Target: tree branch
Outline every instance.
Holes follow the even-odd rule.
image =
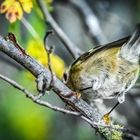
[[[39,93],[39,97],[37,94],[37,96],[32,93],[31,93],[22,86],[13,80],[1,74],[0,75],[0,79],[4,80],[5,81],[11,85],[15,88],[21,91],[26,97],[30,99],[34,102],[42,106],[44,106],[53,110],[56,111],[66,114],[77,116],[78,116],[82,115],[78,112],[67,110],[63,108],[61,108],[57,106],[55,106],[51,104],[46,101],[40,100],[41,97]],[[99,127],[97,126],[105,127],[110,129],[114,129],[117,130],[117,129],[118,128],[114,128],[110,126],[103,125],[96,123],[94,123],[90,120],[84,116],[81,116],[82,119],[89,123],[92,127],[97,128]],[[131,131],[130,130],[122,128],[122,129],[119,128],[118,130],[124,131],[122,132],[127,132],[129,131],[129,137],[130,135],[133,136],[131,133]]]
[[[0,50],[6,54],[20,64],[24,67],[30,72],[37,78],[39,75],[43,74],[45,79],[47,79],[46,84],[50,83],[51,77],[51,72],[46,68],[41,65],[37,62],[31,57],[28,55],[26,55],[22,54],[20,50],[15,47],[13,43],[10,42],[12,41],[7,40],[0,36]],[[76,97],[73,96],[69,98],[65,98],[70,94],[74,92],[71,90],[65,85],[54,75],[53,76],[53,86],[52,88],[55,93],[63,99],[66,103],[70,105],[76,110],[77,110],[85,116],[91,120],[98,122],[101,118],[101,116],[99,112],[98,112],[96,108],[95,109],[87,104],[86,102],[81,99],[80,99],[77,101]]]
[[[16,82],[1,74],[0,75],[0,79],[1,79],[7,82],[17,89],[21,91],[26,95],[26,97],[30,99],[34,102],[38,104],[49,108],[55,111],[58,111],[62,113],[74,115],[79,116],[80,114],[81,113],[72,111],[57,107],[58,106],[54,106],[47,102],[42,100],[41,101],[39,96],[36,96],[31,93],[23,87]]]
[[[47,21],[52,27],[60,39],[63,43],[66,48],[70,53],[74,59],[79,57],[83,52],[83,51],[79,49],[79,47],[74,44],[62,30],[55,21],[49,12],[45,3],[43,0],[38,0],[37,3],[38,1],[38,5],[39,5],[42,12],[44,16],[44,18],[47,24]]]
[[[100,44],[106,43],[106,40],[107,42],[105,35],[104,37],[104,33],[103,33],[101,28],[100,25],[99,21],[96,16],[87,4],[85,0],[68,0],[76,9],[82,16],[81,16],[85,25],[86,26],[89,33],[89,35],[95,44],[99,45]]]
[[[86,103],[86,102],[81,99],[77,100],[78,99],[74,96],[67,98],[67,94],[68,95],[74,92],[65,85],[54,75],[53,76],[52,90],[67,104],[71,106],[74,111],[68,111],[61,108],[59,108],[55,106],[53,106],[47,102],[41,100],[37,97],[33,95],[21,86],[15,82],[1,75],[0,74],[0,78],[6,81],[11,84],[16,88],[20,90],[25,93],[26,96],[36,103],[50,108],[54,110],[69,114],[76,115],[78,115],[87,122],[93,127],[97,129],[97,131],[101,134],[107,139],[112,138],[112,135],[116,135],[116,134],[120,133],[119,137],[120,135],[121,137],[122,129],[118,131],[114,129],[116,129],[115,125],[110,126],[108,127],[99,123],[101,120],[101,115],[98,111],[96,107],[92,107]],[[26,53],[22,53],[15,45],[11,40],[4,39],[4,38],[0,36],[0,51],[1,51],[6,54],[24,67],[30,72],[37,78],[38,76],[43,75],[46,80],[46,84],[49,84],[51,80],[52,76],[50,71],[46,68],[41,65],[37,62],[25,52]]]

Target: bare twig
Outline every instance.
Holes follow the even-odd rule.
[[[104,37],[104,33],[103,33],[101,28],[100,25],[99,21],[96,16],[87,4],[85,0],[69,0],[69,1],[78,11],[82,16],[83,21],[86,26],[88,31],[91,38],[92,40],[93,38],[94,43],[99,44],[97,45],[102,44],[107,42],[105,35]]]
[[[73,97],[66,98],[66,96],[73,92],[65,85],[54,75],[53,78],[52,88],[55,92],[65,103],[70,105],[73,109],[75,112],[68,111],[64,109],[53,106],[47,102],[45,101],[40,100],[39,98],[33,95],[21,86],[18,84],[8,79],[1,75],[0,74],[0,78],[6,81],[11,84],[18,89],[25,93],[25,95],[33,101],[43,106],[49,107],[50,108],[56,111],[58,111],[69,114],[75,115],[79,115],[80,112],[80,114],[81,117],[90,124],[90,125],[98,130],[98,128],[100,125],[101,124],[97,125],[99,120],[101,120],[101,116],[99,112],[97,111],[96,107],[92,107],[90,106],[85,102],[81,99],[80,99],[77,101],[76,97],[72,96]],[[4,38],[0,36],[0,50],[19,63],[23,66],[29,71],[36,77],[39,75],[43,74],[44,78],[45,78],[49,81],[46,81],[46,84],[48,84],[51,78],[51,74],[49,70],[38,63],[32,58],[28,55],[22,54],[19,49],[16,48],[9,40],[5,40]],[[110,130],[110,128],[108,128],[108,131],[106,126],[103,127],[106,127],[106,131],[109,132]],[[78,113],[77,113],[78,110],[79,113]],[[99,132],[102,133],[102,131]],[[104,137],[106,137],[105,134]]]
[[[50,31],[46,32],[46,34],[44,38],[44,46],[47,54],[48,60],[48,69],[50,70],[52,77],[51,75],[50,87],[51,89],[51,85],[53,81],[53,73],[51,65],[51,57],[50,56],[53,51],[53,47],[51,45],[50,47],[47,45],[48,37],[50,34],[53,34],[53,31]]]
[[[37,97],[39,96],[36,96],[32,93],[31,93],[22,86],[13,80],[1,74],[0,75],[0,79],[4,80],[5,81],[11,85],[15,88],[21,91],[26,97],[30,99],[34,102],[38,104],[46,107],[51,109],[55,111],[59,111],[59,112],[72,115],[79,116],[80,116],[80,113],[78,112],[72,111],[57,107],[57,106],[52,105],[46,101],[41,100]],[[114,129],[115,129],[115,128],[104,125],[103,125],[96,123],[93,122],[87,118],[83,116],[80,117],[82,118],[90,124],[91,124],[92,127],[97,128],[97,126],[108,127]]]
[[[38,40],[39,38],[40,40],[40,37],[33,27],[32,26],[25,17],[22,17],[21,21],[26,28],[34,38]]]
[[[21,52],[16,48],[13,43],[9,41],[4,39],[4,38],[0,36],[0,50],[19,63],[24,67],[36,77],[37,77],[40,75],[42,75],[47,79],[46,84],[49,83],[50,83],[51,78],[51,74],[49,70],[41,65],[37,62],[31,57],[29,55],[25,55],[21,54]],[[64,101],[65,102],[71,106],[76,110],[80,112],[88,118],[90,119],[98,122],[99,119],[100,121],[101,116],[97,109],[92,107],[86,103],[86,102],[81,99],[80,99],[77,101],[76,97],[73,96],[69,98],[66,98],[66,96],[74,92],[71,90],[65,85],[54,75],[53,78],[53,88],[52,86],[53,91],[55,91],[57,95],[61,97]]]
[[[76,46],[68,37],[62,30],[55,21],[49,12],[46,5],[45,6],[45,2],[42,0],[38,0],[38,3],[44,15],[45,21],[49,23],[52,27],[63,43],[72,56],[74,58],[78,58],[83,52],[79,49],[80,48]]]
[[[120,129],[119,127],[119,129],[115,128],[112,126],[105,125],[97,123],[94,122],[84,116],[82,116],[81,115],[79,112],[78,112],[67,110],[63,108],[61,108],[57,106],[55,106],[51,104],[46,101],[41,100],[37,97],[39,96],[36,96],[32,93],[31,93],[22,86],[13,80],[1,74],[0,75],[0,79],[1,79],[12,85],[13,87],[21,91],[26,97],[30,99],[34,102],[42,106],[44,106],[53,110],[56,111],[66,114],[77,116],[80,116],[82,117],[81,118],[84,120],[89,123],[92,127],[97,128],[100,126],[101,127],[105,127],[111,129],[120,130],[118,131],[128,132],[128,130],[130,135],[131,133],[131,137],[132,136],[131,132],[132,133],[130,130],[124,128]]]
[[[74,115],[78,116],[81,114],[78,112],[68,110],[55,106],[51,104],[46,101],[41,100],[37,97],[39,96],[36,96],[31,93],[23,87],[16,82],[1,74],[0,75],[0,79],[1,79],[12,85],[12,86],[21,91],[26,95],[26,97],[30,99],[34,102],[38,104],[46,107],[51,109],[55,111],[58,111],[62,113]]]

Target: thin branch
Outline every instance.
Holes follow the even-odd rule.
[[[95,14],[94,13],[87,4],[88,3],[84,0],[69,0],[69,1],[76,9],[82,16],[80,17],[82,18],[84,23],[87,28],[86,31],[88,28],[89,35],[93,41],[94,43],[99,45],[100,44],[106,43],[107,41],[106,37],[105,37],[100,25],[99,21]]]
[[[101,115],[98,111],[96,107],[92,107],[86,103],[86,102],[81,99],[78,99],[74,96],[67,98],[67,94],[68,95],[74,92],[71,90],[54,75],[53,76],[52,90],[67,104],[70,105],[75,112],[68,111],[61,108],[59,108],[55,106],[53,106],[47,102],[41,100],[36,96],[33,95],[21,86],[18,84],[0,75],[1,79],[2,79],[13,85],[15,87],[25,93],[26,96],[35,102],[43,106],[49,107],[50,108],[56,111],[58,111],[69,114],[78,115],[79,115],[80,112],[80,117],[85,120],[93,127],[97,129],[101,134],[106,132],[103,131],[104,127],[100,130],[97,128],[101,125],[99,124],[97,127],[98,122],[100,121],[102,116]],[[14,43],[13,43],[9,40],[7,40],[0,36],[0,51],[4,52],[6,54],[17,62],[23,66],[36,77],[40,76],[38,75],[43,75],[46,80],[46,84],[50,83],[51,77],[51,72],[46,68],[41,65],[37,62],[31,57],[30,56],[23,53],[17,48],[16,47]],[[111,133],[112,133],[112,131],[110,132],[110,128],[108,128],[105,126],[107,134],[108,132]],[[107,138],[107,135],[104,135],[105,138]]]
[[[7,40],[0,36],[0,50],[6,54],[20,64],[24,67],[30,72],[37,78],[39,75],[43,75],[46,80],[46,84],[50,83],[51,77],[51,72],[45,67],[44,67],[41,65],[34,59],[28,55],[25,55],[20,52],[19,49],[17,49],[11,41]],[[61,81],[54,75],[53,76],[53,85],[52,89],[59,97],[63,99],[63,101],[67,103],[68,104],[73,107],[73,109],[78,111],[88,118],[97,122],[101,119],[101,115],[97,110],[97,109],[92,107],[86,103],[86,102],[81,99],[80,98],[77,102],[77,98],[74,96],[67,98],[65,97],[70,94],[74,92],[70,89]]]
[[[22,17],[21,21],[26,28],[34,38],[38,40],[39,38],[40,40],[40,37],[33,27],[32,26],[25,17]]]
[[[48,22],[52,27],[56,33],[59,37],[61,41],[62,41],[64,45],[70,53],[71,54],[73,58],[77,58],[83,53],[82,50],[78,49],[80,48],[74,44],[69,38],[62,30],[55,21],[49,12],[45,3],[43,0],[38,0],[38,3],[43,14],[46,22]]]
[[[56,111],[66,114],[77,116],[80,116],[82,117],[81,118],[87,122],[94,128],[103,127],[116,130],[126,132],[130,133],[128,134],[134,137],[135,136],[131,134],[134,134],[129,130],[124,128],[120,129],[119,127],[119,129],[115,128],[112,126],[105,125],[97,123],[94,122],[84,116],[82,116],[81,115],[79,112],[78,112],[67,110],[63,108],[61,108],[57,106],[55,106],[51,104],[46,101],[40,100],[40,97],[33,95],[33,93],[31,93],[22,86],[13,80],[1,74],[0,75],[0,79],[4,80],[5,81],[11,85],[15,88],[21,91],[26,97],[30,99],[34,102],[42,106],[44,106],[53,110]]]
[[[53,73],[51,65],[51,57],[50,56],[53,51],[53,47],[52,46],[48,46],[47,44],[48,38],[50,34],[53,34],[53,31],[50,31],[46,32],[46,34],[44,38],[44,47],[46,51],[48,60],[48,69],[50,70],[52,77],[51,75],[50,87],[51,89],[51,85],[53,81]]]
[[[67,114],[79,116],[81,114],[78,112],[68,110],[55,106],[51,104],[46,101],[40,100],[39,97],[34,95],[27,90],[19,84],[16,82],[1,74],[0,75],[0,79],[1,79],[12,85],[13,87],[21,91],[23,92],[21,93],[25,93],[23,94],[27,96],[26,97],[30,99],[34,102],[40,105],[44,106],[53,110],[56,111]]]

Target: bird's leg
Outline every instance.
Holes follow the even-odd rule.
[[[117,102],[111,109],[109,112],[104,115],[104,116],[108,115],[109,116],[114,109],[121,103],[119,102]]]
[[[102,119],[105,123],[106,124],[108,125],[110,122],[110,115],[113,110],[121,103],[119,102],[118,102],[114,105],[116,106],[113,106],[109,112],[104,115],[103,115]]]
[[[111,113],[117,106],[125,101],[125,92],[121,93],[123,92],[119,93],[118,97],[118,101],[115,105],[114,107],[113,105],[113,107],[109,112],[105,114],[102,118],[106,124],[109,124],[110,122],[110,115]]]

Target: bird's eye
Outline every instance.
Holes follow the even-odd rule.
[[[68,77],[66,71],[63,75],[63,82],[65,82],[66,84]]]

